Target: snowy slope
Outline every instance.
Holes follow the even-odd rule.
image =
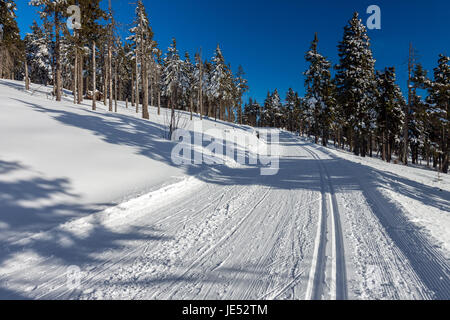
[[[0,298],[99,299],[443,299],[450,299],[449,229],[450,183],[447,175],[438,183],[432,171],[391,165],[375,160],[357,158],[342,152],[315,146],[305,139],[281,131],[279,145],[281,157],[279,174],[272,176],[261,176],[259,166],[240,166],[227,159],[227,165],[211,166],[175,166],[169,157],[174,144],[162,138],[166,116],[157,117],[155,109],[151,109],[150,121],[139,120],[134,111],[121,106],[118,115],[105,112],[101,103],[97,112],[90,111],[88,105],[74,106],[69,100],[59,104],[48,99],[42,88],[32,94],[23,92],[21,83],[0,80]],[[238,131],[243,135],[253,136],[238,126],[205,120],[204,127]],[[70,266],[78,267],[81,284],[75,288],[68,285]],[[195,130],[188,121],[185,128]]]

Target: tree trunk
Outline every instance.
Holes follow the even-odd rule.
[[[4,40],[0,39],[0,79],[4,78],[3,77],[3,73],[4,57],[4,50],[2,42],[4,42],[2,41]]]
[[[149,98],[148,81],[147,62],[145,57],[143,57],[141,62],[142,68],[142,80],[143,90],[142,115],[143,119],[149,119],[149,111],[148,104]]]
[[[201,56],[201,52],[200,54],[199,61],[200,66],[199,79],[199,104],[200,120],[203,120],[203,79],[203,65]]]
[[[135,105],[135,92],[134,94],[135,86],[134,76],[134,72],[132,69],[131,74],[132,78],[131,79],[131,106],[134,107]]]
[[[112,47],[111,40],[110,41],[109,39],[108,46],[108,71],[107,73],[108,77],[108,81],[109,101],[109,111],[112,112],[113,110],[113,85],[112,66]],[[110,34],[110,40],[111,38],[111,36]]]
[[[136,99],[135,97],[136,109],[136,113],[140,112],[139,111],[140,96],[139,91],[139,78],[138,55],[138,51],[136,48],[136,64],[135,66],[136,70],[135,76],[136,74],[136,86],[135,91]]]
[[[162,114],[161,113],[161,93],[159,89],[158,91],[158,115]]]
[[[192,122],[193,118],[193,98],[191,94],[190,99],[190,119]]]
[[[75,56],[74,71],[73,76],[74,74],[73,85],[73,94],[74,104],[77,104],[77,100],[78,96],[77,92],[78,82],[78,55],[76,45],[75,46]]]
[[[56,101],[61,101],[62,99],[62,82],[61,65],[60,44],[60,31],[59,12],[55,10],[55,48],[56,70],[55,69],[56,76]]]
[[[102,79],[103,78],[103,103],[106,107],[107,106],[108,90],[109,77],[108,72],[108,58],[107,54],[105,59],[104,60],[103,75]]]
[[[25,90],[30,90],[30,82],[28,72],[28,67],[27,58],[25,57],[24,65],[25,71]]]
[[[118,92],[117,81],[118,83],[117,74],[117,62],[115,63],[114,74],[115,72],[114,79],[114,98],[115,110],[116,114],[118,110],[118,101],[117,103],[118,96]]]
[[[78,91],[78,102],[79,104],[83,102],[84,86],[84,79],[83,75],[84,59],[83,55],[80,51],[78,54],[79,55],[78,66],[79,73],[78,76],[78,84],[79,82]]]
[[[92,55],[93,71],[92,69],[93,74],[92,76],[93,80],[92,83],[93,81],[92,87],[93,85],[93,92],[92,97],[93,95],[92,102],[92,110],[96,110],[96,51],[96,44],[94,40],[93,45]]]

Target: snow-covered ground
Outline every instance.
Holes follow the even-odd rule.
[[[316,146],[305,139],[280,131],[280,169],[277,175],[263,177],[258,166],[240,165],[227,158],[224,165],[175,165],[170,156],[175,143],[163,139],[167,118],[165,109],[160,117],[152,107],[149,121],[141,120],[132,108],[127,109],[120,103],[118,114],[106,112],[102,103],[98,103],[98,111],[91,111],[88,103],[78,106],[72,105],[70,95],[61,103],[49,100],[45,92],[51,89],[34,86],[34,91],[24,92],[22,83],[0,80],[0,298],[83,299],[431,299],[450,299],[450,180],[446,174],[438,182],[436,173],[428,170],[389,164],[373,159],[361,159],[344,152]],[[254,142],[254,133],[236,125],[204,120],[202,128],[236,132]],[[80,285],[72,286],[74,265]],[[187,119],[184,126],[192,132],[197,129]],[[264,150],[253,145],[251,150]]]

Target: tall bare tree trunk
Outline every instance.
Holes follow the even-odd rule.
[[[135,91],[136,97],[135,101],[136,105],[136,113],[140,112],[139,111],[140,96],[139,87],[139,75],[138,58],[138,49],[136,48],[136,85]]]
[[[25,67],[25,90],[30,90],[30,83],[28,71],[28,66],[27,57],[25,57],[25,63],[24,61]]]
[[[92,83],[93,82],[92,86],[93,86],[92,110],[96,110],[96,43],[97,42],[93,41],[92,59],[93,67],[93,73],[92,77],[93,79]]]
[[[142,63],[142,80],[143,90],[142,115],[143,119],[149,119],[149,110],[148,105],[149,97],[148,82],[147,61],[146,56],[145,58],[143,55],[141,65]]]
[[[112,112],[113,110],[113,94],[112,65],[112,49],[111,40],[109,40],[108,49],[108,69],[107,73],[108,77],[108,82],[109,102],[109,111]]]
[[[158,115],[162,114],[161,113],[161,92],[162,91],[158,90]]]
[[[199,63],[200,67],[199,78],[199,104],[200,120],[203,120],[203,67],[202,56],[202,52],[200,49]]]
[[[155,78],[155,71],[153,58],[151,56],[150,70],[150,106],[154,107],[154,96],[155,92],[154,88]]]
[[[190,119],[192,122],[193,118],[193,98],[191,93],[190,98]]]
[[[3,73],[4,57],[4,50],[2,42],[4,42],[2,41],[4,40],[0,39],[0,79],[4,78],[3,77]]]
[[[134,94],[135,87],[134,74],[134,70],[132,70],[131,73],[131,78],[132,76],[131,81],[131,106],[134,107],[135,105],[135,92]]]
[[[78,82],[78,54],[77,49],[75,44],[75,56],[74,71],[73,88],[73,92],[74,104],[77,104],[77,100],[78,96],[77,92]]]
[[[107,106],[108,90],[108,81],[109,83],[108,76],[109,78],[108,71],[108,63],[107,58],[108,60],[108,56],[106,53],[106,57],[104,61],[103,72],[104,73],[102,79],[103,77],[103,103],[106,107]]]
[[[117,61],[116,61],[114,69],[115,76],[114,77],[114,92],[115,110],[116,114],[118,110],[118,101],[117,103],[118,97],[118,89],[117,85],[118,81],[117,76]]]
[[[83,62],[84,60],[82,52],[79,52],[78,55],[79,55],[78,66],[78,84],[79,82],[78,89],[78,102],[79,104],[83,102],[84,85],[83,68],[84,64]]]
[[[62,100],[62,78],[61,69],[60,40],[60,28],[59,13],[55,9],[55,51],[56,67],[55,71],[56,75],[56,91],[55,93],[57,102]]]
[[[141,57],[141,64],[143,93],[142,112],[142,118],[145,119],[149,119],[149,115],[148,104],[149,100],[148,75],[148,59],[146,55],[146,45],[143,30],[141,27],[141,40],[140,38],[141,46],[141,51],[140,49]],[[142,15],[140,23],[142,27],[143,22],[142,19]]]

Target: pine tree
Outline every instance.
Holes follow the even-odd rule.
[[[23,44],[20,37],[19,30],[16,20],[16,5],[14,0],[4,0],[0,2],[0,78],[8,78],[13,79],[17,65],[23,60],[24,54],[23,49]]]
[[[372,110],[376,96],[375,91],[376,85],[374,67],[375,62],[370,47],[370,41],[365,28],[357,12],[344,29],[344,36],[338,47],[339,51],[340,62],[336,67],[337,72],[336,77],[337,92],[338,104],[347,120],[346,127],[346,133],[355,154],[365,156],[367,147],[367,138],[369,131]]]
[[[398,144],[402,138],[402,130],[405,116],[404,113],[404,107],[406,103],[399,87],[395,82],[396,81],[395,68],[386,68],[384,72],[377,72],[378,97],[377,110],[377,126],[379,139],[381,140],[382,152],[382,159],[390,162],[392,158],[392,153],[396,143]]]
[[[198,104],[198,110],[197,110],[200,115],[200,120],[204,119],[203,118],[204,113],[203,106],[203,97],[204,93],[206,90],[205,85],[206,81],[205,76],[204,67],[202,59],[202,53],[200,49],[200,52],[196,53],[195,58],[195,65],[194,76],[196,80],[194,84],[196,91],[197,89],[198,95],[197,93],[198,99],[197,98]]]
[[[242,116],[242,101],[243,95],[249,90],[248,81],[243,77],[245,77],[245,73],[243,67],[240,65],[236,74],[235,83],[235,85],[237,89],[237,103],[238,101],[237,110],[237,115],[239,123],[241,125],[243,121]]]
[[[193,119],[194,97],[196,92],[195,87],[196,80],[195,73],[195,68],[191,61],[190,56],[188,52],[185,53],[185,58],[184,62],[182,66],[181,79],[181,83],[182,93],[184,97],[185,103],[189,106],[190,118],[191,122]]]
[[[306,97],[309,107],[312,112],[312,133],[315,137],[315,142],[318,143],[319,137],[322,137],[323,146],[326,146],[332,117],[333,89],[330,70],[331,64],[322,55],[318,53],[318,38],[316,33],[310,49],[306,54],[305,59],[310,65],[308,70],[304,73],[305,77]]]
[[[30,5],[34,6],[39,7],[39,13],[42,19],[51,23],[54,29],[55,43],[54,53],[55,69],[55,93],[57,101],[61,101],[62,95],[62,75],[61,52],[61,41],[62,19],[66,14],[67,4],[67,0],[30,0]]]
[[[52,79],[51,55],[49,45],[46,38],[44,30],[34,21],[31,27],[32,32],[27,34],[25,37],[25,41],[27,58],[30,70],[30,78],[32,82],[40,84],[47,85]]]
[[[225,60],[219,45],[218,45],[216,49],[215,54],[211,60],[213,69],[210,81],[210,91],[212,96],[218,103],[218,109],[216,106],[215,117],[217,120],[217,112],[219,112],[219,118],[224,121],[224,102],[230,99],[231,85],[230,81],[231,77],[230,76],[231,72],[229,66],[225,62]]]
[[[283,109],[280,97],[277,89],[272,93],[268,92],[267,96],[264,103],[264,107],[262,113],[262,121],[264,126],[271,127],[280,127],[283,115],[282,110]]]
[[[247,104],[246,103],[244,108],[243,123],[252,126],[257,127],[258,125],[259,116],[260,106],[257,101],[252,99],[253,98],[249,98],[249,102]]]
[[[298,93],[294,92],[295,91],[291,88],[290,87],[286,95],[285,104],[285,111],[286,109],[285,120],[286,127],[289,131],[294,132],[296,129],[296,123],[298,118],[297,114],[300,102],[299,100]]]
[[[431,113],[435,130],[435,140],[439,148],[441,169],[442,173],[448,173],[449,163],[449,142],[450,116],[449,112],[450,104],[450,57],[442,54],[439,56],[438,65],[434,70],[434,81],[428,81],[427,84],[429,95],[427,101],[430,105],[429,113]]]
[[[149,69],[149,57],[153,55],[153,50],[156,44],[153,40],[153,32],[150,26],[148,17],[143,2],[139,0],[136,9],[136,17],[134,23],[134,27],[129,30],[133,34],[127,39],[132,41],[133,47],[135,52],[136,74],[136,99],[139,105],[139,82],[138,69],[140,64],[141,70],[140,74],[142,81],[143,98],[142,103],[143,107],[142,116],[145,119],[149,119],[148,102],[149,104],[149,81],[148,83],[149,75],[148,71]]]
[[[168,51],[164,60],[164,66],[162,78],[163,95],[168,98],[169,107],[171,110],[171,118],[169,128],[169,139],[172,139],[172,133],[176,130],[175,113],[175,109],[176,105],[179,101],[180,90],[182,75],[183,66],[183,62],[180,58],[177,46],[176,40],[177,39],[173,38],[172,43],[168,49]]]
[[[412,117],[410,121],[410,131],[412,136],[410,140],[411,146],[413,163],[418,163],[419,153],[427,160],[427,166],[429,166],[432,142],[431,141],[432,133],[431,118],[431,114],[428,113],[429,106],[423,98],[417,94],[417,89],[426,89],[426,83],[429,83],[427,72],[419,62],[415,67],[411,81],[413,89]]]

